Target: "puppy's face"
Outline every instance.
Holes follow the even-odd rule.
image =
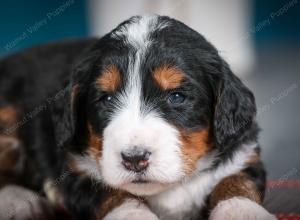
[[[94,147],[102,154],[100,159],[101,169],[101,174],[105,182],[112,186],[121,188],[137,194],[149,194],[154,193],[169,185],[177,182],[197,169],[197,161],[209,151],[208,119],[205,110],[207,103],[201,92],[185,74],[176,63],[169,63],[164,59],[157,65],[149,63],[145,64],[137,63],[138,57],[132,57],[132,64],[123,71],[121,67],[114,63],[107,64],[95,81],[94,93],[99,94],[89,107],[90,134],[94,135],[93,139],[101,139],[101,149],[99,144],[94,145],[90,151],[94,152]],[[142,56],[137,51],[133,56]]]
[[[85,116],[77,115],[79,121],[84,117],[84,122],[79,123],[86,131],[86,137],[85,147],[81,149],[81,156],[75,156],[75,164],[76,168],[89,174],[112,187],[122,189],[138,195],[151,195],[159,192],[183,180],[202,168],[199,162],[212,150],[211,135],[214,95],[204,66],[208,67],[208,60],[215,55],[215,50],[200,35],[179,22],[165,17],[151,16],[135,17],[119,26],[99,41],[92,50],[92,60],[88,61],[89,65],[84,82],[78,82],[73,88],[73,103],[78,91],[84,93],[84,109],[79,101]]]

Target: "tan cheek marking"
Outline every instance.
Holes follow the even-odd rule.
[[[89,137],[89,142],[88,151],[91,155],[92,156],[96,159],[102,158],[102,138],[100,137],[96,134],[95,133],[91,125],[89,124],[88,123]],[[100,160],[96,160],[98,161]]]
[[[98,164],[100,166],[99,162],[100,164],[99,158],[103,157],[102,156],[102,138],[97,135],[92,128],[91,124],[87,123],[89,124],[87,125],[89,133],[87,150],[86,152],[91,159],[95,160]],[[69,168],[71,171],[76,173],[82,176],[85,176],[90,177],[90,174],[86,173],[86,172],[81,170],[78,166],[78,163],[75,158],[71,157],[70,156],[68,163]]]
[[[159,67],[154,70],[154,75],[153,75],[155,82],[162,88],[160,89],[166,90],[178,88],[182,82],[184,78],[184,74],[177,68],[172,66],[164,65]]]
[[[262,202],[262,198],[256,187],[254,182],[251,181],[245,173],[241,172],[240,173],[228,177],[223,179],[215,188],[211,194],[210,197],[210,208],[214,208],[219,202],[229,199],[233,197],[239,196],[247,198],[260,204]]]
[[[113,65],[109,65],[111,66],[108,66],[100,76],[101,77],[98,77],[96,81],[96,85],[102,90],[106,92],[111,92],[111,93],[116,91],[120,85],[121,81],[121,75],[117,67]]]
[[[180,131],[180,138],[182,145],[182,149],[181,149],[185,166],[185,171],[188,173],[192,173],[196,168],[197,161],[204,155],[208,152],[210,148],[209,137],[209,129],[206,129],[202,130],[186,134],[184,131]]]

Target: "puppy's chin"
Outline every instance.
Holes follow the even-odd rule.
[[[157,182],[130,182],[132,183],[127,183],[120,186],[120,190],[121,189],[138,196],[149,196],[157,194],[165,190],[170,187],[171,187],[172,184],[161,183]]]

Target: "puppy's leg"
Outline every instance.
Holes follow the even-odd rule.
[[[233,197],[233,198],[222,201],[214,208],[211,214],[209,219],[212,220],[266,220],[276,220],[275,216],[270,214],[270,213],[257,203],[247,198],[243,197]]]
[[[23,161],[24,153],[22,148],[21,143],[17,136],[17,132],[15,126],[17,119],[17,110],[13,106],[9,105],[0,106],[0,188],[8,184],[17,183],[19,174],[21,173],[23,166]]]
[[[138,220],[142,219],[147,220],[157,220],[158,218],[148,209],[147,205],[134,196],[126,192],[119,190],[110,188],[100,182],[94,181],[84,173],[80,173],[73,167],[72,171],[65,177],[61,183],[61,188],[65,206],[75,220],[80,220],[84,219],[111,220],[124,220],[128,219],[133,220]]]
[[[8,136],[0,135],[0,188],[8,184],[14,184],[18,183],[19,177],[22,172],[23,167],[24,163],[24,155],[21,148],[19,140],[17,138]]]
[[[132,195],[122,191],[116,190],[110,190],[110,191],[106,198],[98,207],[97,219],[111,220],[138,220],[142,219],[147,220],[158,220],[157,216],[152,212],[142,200]]]
[[[209,220],[238,220],[242,219],[249,220],[276,220],[275,216],[272,215],[260,205],[263,199],[264,190],[265,176],[262,165],[259,161],[253,161],[243,172],[230,176],[222,180],[215,188],[210,197],[210,206],[212,210]]]
[[[148,220],[158,220],[158,217],[142,202],[136,199],[126,199],[121,205],[115,208],[104,217],[103,220],[141,220],[139,219]]]
[[[34,192],[16,185],[14,184],[21,184],[23,180],[32,178],[32,176],[24,175],[25,167],[25,153],[21,141],[18,137],[18,133],[15,127],[17,122],[17,111],[12,105],[0,106],[0,220],[24,220],[33,219],[31,220],[40,219],[53,219],[53,213],[52,209],[47,201]]]
[[[35,220],[41,220],[39,219],[49,220],[54,219],[54,214],[51,206],[46,199],[43,198],[34,192],[21,187],[12,185],[8,185],[0,190],[0,220],[12,220],[10,219],[18,220],[26,220],[30,219]]]

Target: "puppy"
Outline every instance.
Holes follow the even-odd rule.
[[[201,35],[184,24],[165,16],[150,15],[132,17],[101,38],[59,43],[38,47],[2,60],[0,66],[1,76],[0,95],[3,109],[9,106],[14,113],[13,123],[3,129],[3,134],[19,141],[19,148],[24,147],[32,181],[27,179],[23,185],[40,191],[46,183],[45,192],[52,201],[61,201],[75,219],[101,219],[110,220],[141,219],[183,220],[188,219],[276,219],[261,206],[265,184],[265,173],[259,156],[260,152],[257,140],[259,130],[255,119],[256,109],[254,95],[232,72],[226,62],[218,55],[218,51]]]

